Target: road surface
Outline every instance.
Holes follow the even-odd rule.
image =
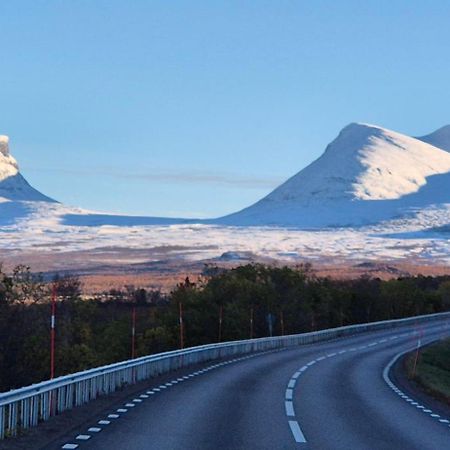
[[[192,373],[181,376],[174,374],[150,381],[148,389],[111,409],[103,415],[52,444],[48,449],[75,448],[82,450],[139,449],[178,450],[259,449],[382,450],[386,449],[419,450],[450,450],[450,417],[404,393],[398,389],[387,368],[396,356],[416,346],[419,338],[422,344],[449,335],[447,320],[432,324],[377,332],[280,351],[242,357],[234,361],[212,362]]]

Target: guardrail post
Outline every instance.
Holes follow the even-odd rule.
[[[5,407],[1,406],[0,407],[0,439],[4,439],[5,435]]]

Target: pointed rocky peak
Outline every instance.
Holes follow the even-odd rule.
[[[4,155],[5,156],[9,156],[9,137],[5,135],[0,135],[0,153]]]

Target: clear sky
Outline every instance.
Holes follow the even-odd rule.
[[[71,205],[99,210],[148,215],[204,217],[222,215],[249,205],[319,156],[344,125],[355,121],[370,122],[412,135],[423,135],[450,122],[450,1],[409,0],[251,1],[101,0],[16,0],[0,2],[0,133],[11,136],[11,149],[28,181],[46,194]]]

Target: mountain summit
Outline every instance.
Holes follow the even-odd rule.
[[[427,206],[431,203],[441,202],[450,203],[450,153],[417,139],[373,125],[354,123],[344,128],[333,142],[329,144],[321,157],[277,188],[267,196],[255,204],[239,212],[223,218],[224,222],[241,225],[251,225],[336,226],[370,223],[391,218],[399,214],[406,208]]]
[[[56,201],[42,194],[31,186],[20,173],[17,162],[11,155],[9,151],[9,140],[8,136],[0,135],[0,200],[5,201],[37,201],[54,202]]]

